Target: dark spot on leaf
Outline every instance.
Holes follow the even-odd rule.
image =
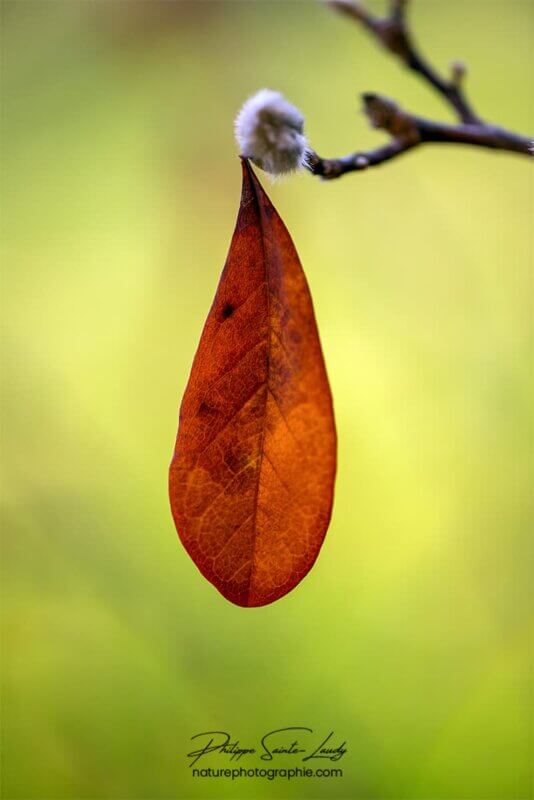
[[[217,410],[210,406],[206,402],[202,401],[199,406],[198,411],[198,415],[202,417],[210,416],[216,414]]]
[[[232,304],[228,303],[227,302],[223,308],[222,313],[223,320],[224,319],[226,319],[230,317],[234,312],[234,308]]]

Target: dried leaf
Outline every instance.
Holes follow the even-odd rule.
[[[179,432],[170,472],[170,503],[181,541],[204,576],[229,600],[241,606],[260,606],[277,600],[297,585],[314,564],[330,521],[336,460],[336,438],[331,397],[308,286],[291,238],[247,161],[243,160],[243,182],[241,203],[234,236],[213,304],[206,322],[181,407]]]

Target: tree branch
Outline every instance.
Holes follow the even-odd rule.
[[[386,162],[420,145],[427,143],[462,144],[518,153],[528,156],[534,156],[534,138],[517,134],[483,121],[475,112],[467,98],[463,86],[466,69],[461,62],[453,62],[451,80],[446,80],[426,61],[415,44],[407,23],[406,12],[408,0],[390,0],[390,14],[383,18],[371,14],[359,0],[323,0],[328,6],[363,25],[382,45],[436,90],[454,110],[459,120],[456,125],[427,120],[404,110],[391,100],[380,95],[367,93],[363,95],[364,111],[373,127],[385,130],[391,135],[391,141],[382,147],[366,152],[358,152],[336,159],[324,159],[311,150],[308,155],[308,171],[327,179],[336,178],[348,172],[363,170]]]

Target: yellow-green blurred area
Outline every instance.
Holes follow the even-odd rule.
[[[230,240],[240,195],[240,170],[232,131],[234,115],[245,98],[262,86],[281,90],[304,111],[310,141],[322,156],[336,156],[381,144],[385,136],[369,129],[359,110],[358,92],[380,91],[422,115],[451,121],[451,112],[431,90],[380,49],[356,25],[314,2],[160,2],[156,0],[6,0],[3,5],[3,602],[3,797],[57,800],[230,798],[374,800],[523,800],[530,796],[529,719],[529,533],[532,463],[529,426],[532,398],[529,370],[532,173],[527,158],[460,147],[428,146],[380,168],[326,183],[306,174],[273,184],[259,174],[294,239],[311,286],[334,396],[339,438],[339,465],[333,521],[315,568],[294,592],[271,606],[245,610],[228,603],[202,578],[178,541],[168,506],[166,483],[182,392]],[[529,0],[419,0],[412,8],[413,25],[425,50],[443,71],[456,56],[470,64],[467,89],[481,115],[524,133],[534,132],[530,55],[534,6]],[[198,731],[228,730],[245,745],[270,730],[295,724],[348,740],[342,779],[192,780],[185,755]]]

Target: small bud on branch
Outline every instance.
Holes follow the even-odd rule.
[[[459,89],[467,72],[467,68],[464,62],[459,60],[455,60],[451,65],[451,76],[452,84]]]

